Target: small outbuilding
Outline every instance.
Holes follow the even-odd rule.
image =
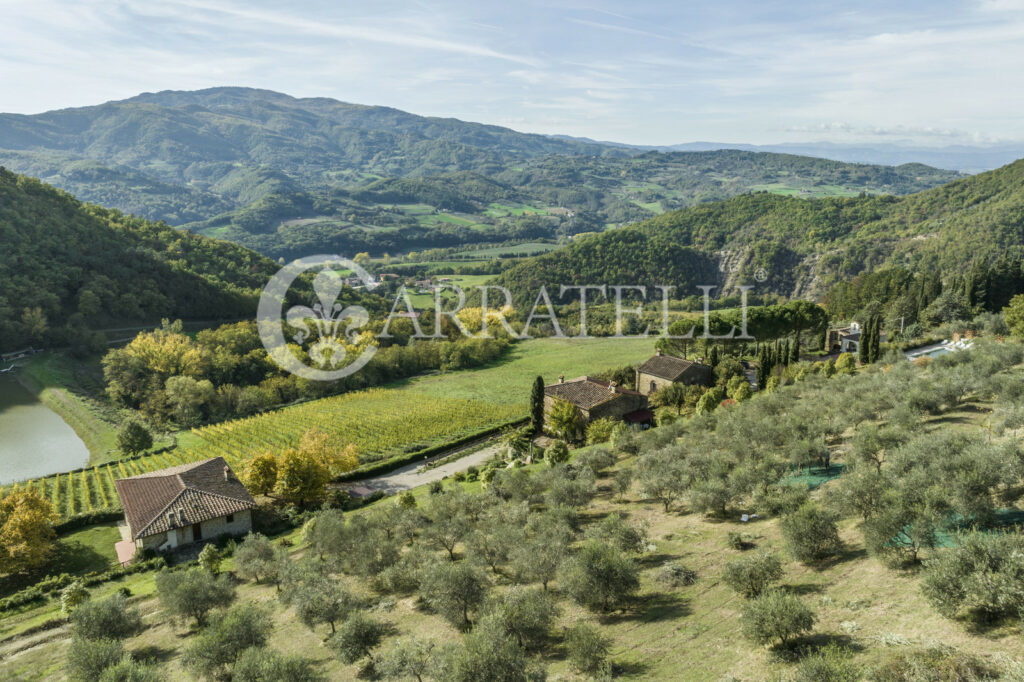
[[[637,375],[636,384],[638,391],[647,396],[673,383],[680,383],[686,385],[700,385],[707,386],[714,383],[714,371],[712,367],[701,362],[684,359],[664,354],[659,348],[656,354],[637,368]]]

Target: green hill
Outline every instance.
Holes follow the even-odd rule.
[[[0,279],[5,285],[0,292],[0,349],[8,350],[28,344],[64,345],[81,341],[84,331],[169,318],[204,319],[230,319],[254,315],[260,290],[277,267],[272,261],[244,248],[88,204],[32,178],[16,175],[0,167]]]
[[[954,271],[978,259],[986,260],[1024,250],[1024,160],[1005,167],[905,197],[892,196],[809,199],[804,200],[762,192],[668,213],[635,225],[575,240],[571,245],[522,262],[499,277],[499,282],[513,289],[520,301],[532,299],[541,283],[550,286],[586,283],[672,285],[687,293],[695,293],[697,284],[716,284],[728,290],[744,283],[788,295],[815,296],[838,280],[887,265],[900,265],[919,270]]]
[[[669,211],[757,190],[800,197],[906,194],[954,180],[961,175],[916,164],[892,167],[851,164],[791,155],[729,150],[661,153],[523,133],[496,126],[419,116],[389,108],[355,105],[328,99],[299,99],[275,92],[242,88],[217,88],[192,92],[162,92],[94,106],[30,115],[0,114],[0,166],[39,178],[85,200],[240,243],[276,259],[326,251],[392,253],[468,244],[559,238],[645,219]]]

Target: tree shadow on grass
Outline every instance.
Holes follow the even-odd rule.
[[[173,657],[175,652],[173,649],[161,647],[154,645],[148,645],[139,648],[132,651],[133,658],[144,664],[162,664],[167,662]]]
[[[651,593],[634,598],[625,610],[617,613],[606,614],[600,617],[601,623],[612,624],[632,621],[646,623],[677,619],[685,617],[691,614],[689,600],[677,594],[667,593]]]
[[[796,663],[806,657],[814,654],[828,646],[833,645],[852,653],[863,651],[865,647],[849,636],[844,634],[826,633],[813,633],[794,640],[786,646],[776,645],[769,650],[773,659],[788,663]]]
[[[670,561],[682,559],[683,555],[664,553],[654,553],[646,554],[636,558],[635,562],[642,568],[650,568],[659,566]]]
[[[801,583],[799,584],[784,585],[782,589],[791,594],[803,596],[810,594],[814,594],[822,592],[825,586],[814,583]]]
[[[852,561],[866,558],[868,554],[866,549],[862,548],[853,549],[845,546],[844,549],[837,554],[831,557],[809,565],[812,569],[819,572],[827,570],[841,564]]]
[[[647,679],[647,673],[650,666],[646,663],[639,661],[630,661],[626,662],[612,661],[612,671],[615,678],[626,678]]]

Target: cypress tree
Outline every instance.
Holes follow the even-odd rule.
[[[716,367],[719,363],[720,359],[719,354],[719,349],[717,345],[713,345],[710,350],[709,357],[709,365],[712,367]]]
[[[866,365],[869,361],[869,342],[871,331],[871,325],[872,319],[870,316],[863,324],[858,344],[858,360],[861,365]]]
[[[544,382],[542,376],[537,376],[533,385],[531,395],[531,408],[530,412],[531,418],[531,428],[534,432],[538,432],[543,428],[544,408]]]
[[[798,363],[800,359],[800,335],[798,331],[791,347],[790,362],[793,363]]]
[[[881,317],[876,315],[873,320],[871,340],[870,341],[871,345],[869,349],[869,361],[873,363],[878,360],[880,353],[880,337]]]

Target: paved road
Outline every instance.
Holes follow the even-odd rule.
[[[378,477],[347,483],[342,487],[349,488],[360,486],[375,490],[382,490],[389,495],[435,481],[467,469],[472,466],[479,466],[505,447],[498,443],[491,443],[479,450],[448,463],[420,471],[424,463],[413,463]]]

